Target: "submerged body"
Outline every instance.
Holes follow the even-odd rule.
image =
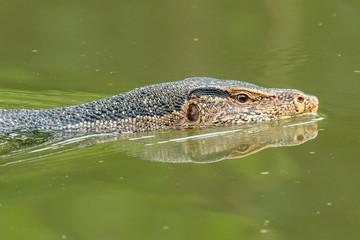
[[[181,81],[157,84],[139,88],[115,96],[84,104],[74,106],[51,109],[39,110],[17,109],[5,110],[0,109],[0,134],[18,129],[49,131],[90,132],[96,133],[105,132],[141,132],[174,127],[186,127],[210,125],[225,124],[229,123],[236,124],[265,121],[308,113],[316,113],[318,108],[318,101],[316,97],[293,89],[264,88],[244,82],[232,80],[222,80],[210,78],[201,77],[185,79]]]

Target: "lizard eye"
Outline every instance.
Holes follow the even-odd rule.
[[[250,97],[248,95],[244,94],[240,94],[236,96],[236,99],[241,103],[245,103],[249,101],[250,99]]]

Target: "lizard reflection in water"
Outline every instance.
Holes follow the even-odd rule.
[[[174,130],[164,131],[158,131],[151,135],[143,133],[125,134],[99,134],[77,137],[18,151],[3,155],[0,155],[0,162],[2,166],[34,159],[37,159],[71,150],[79,150],[86,147],[97,144],[103,144],[106,151],[102,151],[103,156],[117,152],[126,152],[128,155],[138,157],[145,160],[176,163],[184,163],[188,162],[203,163],[209,163],[227,159],[240,158],[253,154],[267,148],[273,147],[294,146],[304,143],[316,137],[318,132],[317,125],[317,121],[321,119],[315,116],[306,116],[302,117],[257,124],[241,128],[237,128],[234,126],[224,126],[215,128]],[[91,151],[82,151],[82,155],[85,159],[88,153],[91,157]]]
[[[209,163],[227,159],[242,158],[256,153],[267,148],[275,147],[294,146],[302,144],[315,138],[318,133],[317,121],[322,118],[308,117],[305,123],[304,118],[298,119],[282,120],[269,123],[262,123],[240,129],[232,127],[227,127],[217,132],[197,132],[201,134],[160,141],[155,142],[152,138],[145,148],[136,150],[132,153],[130,150],[130,155],[134,155],[147,160],[166,162],[182,162]],[[149,141],[149,139],[145,139],[142,141]]]

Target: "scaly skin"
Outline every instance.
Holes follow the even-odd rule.
[[[139,88],[108,98],[80,105],[41,110],[16,109],[8,110],[0,110],[0,134],[18,129],[49,131],[87,132],[96,133],[117,131],[121,133],[128,132],[141,132],[174,127],[187,127],[222,124],[238,124],[259,122],[289,117],[301,114],[316,113],[318,108],[318,101],[316,97],[297,90],[287,89],[264,88],[244,82],[232,80],[222,80],[210,78],[201,77],[197,78],[191,78],[181,81],[157,84]]]

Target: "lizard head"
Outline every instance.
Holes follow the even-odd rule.
[[[238,87],[231,82],[233,84],[227,87],[225,83],[221,86],[201,86],[193,88],[188,91],[187,98],[182,108],[181,114],[182,123],[186,125],[198,125],[235,124],[239,124],[247,122],[259,122],[290,117],[302,114],[313,114],[317,112],[318,108],[318,99],[314,96],[302,92],[294,89],[264,88],[251,84],[239,82]]]

